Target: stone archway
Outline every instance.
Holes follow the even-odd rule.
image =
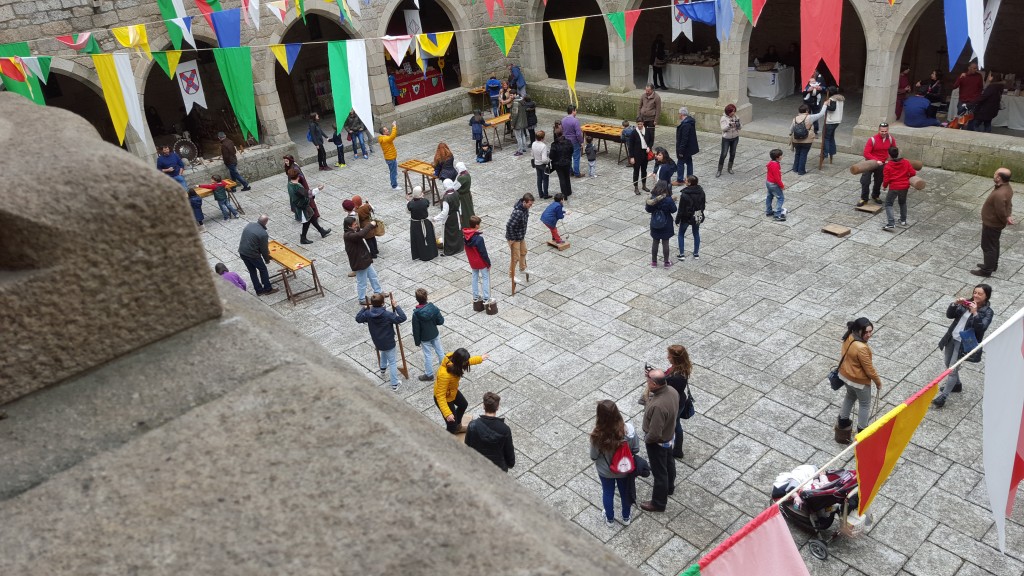
[[[664,0],[632,0],[625,10],[644,9],[637,22],[629,46],[631,59],[629,68],[630,76],[636,88],[644,87],[651,77],[652,47],[657,36],[662,35],[667,54],[684,54],[700,52],[708,49],[712,52],[727,53],[727,44],[734,41],[735,35],[729,37],[732,39],[720,44],[716,36],[716,27],[697,23],[693,24],[693,41],[688,40],[682,33],[673,41],[672,36],[672,18],[674,9],[671,2]],[[718,91],[707,92],[683,91],[685,93],[709,97],[718,97]],[[669,90],[679,92],[670,86]]]
[[[120,147],[117,136],[112,124],[95,71],[63,58],[54,58],[51,63],[50,76],[48,81],[42,88],[46,105],[61,108],[75,113],[86,119],[98,131],[103,140]]]
[[[609,29],[606,18],[600,15],[605,11],[597,0],[580,0],[575,2],[543,3],[538,0],[535,4],[533,22],[565,18],[588,17],[583,31],[576,79],[578,83],[589,83],[620,88],[632,85],[632,80],[626,72],[626,62],[620,58],[614,61],[617,69],[613,73],[611,56],[610,37],[615,32]],[[565,73],[559,49],[549,25],[530,26],[528,38],[531,45],[527,50],[533,64],[530,68],[531,73],[540,71],[540,77],[564,79]]]
[[[328,67],[327,42],[352,39],[350,34],[341,26],[336,14],[330,15],[320,11],[307,9],[307,20],[304,26],[300,19],[294,20],[287,26],[278,43],[303,43],[292,70],[286,73],[272,54],[267,55],[273,68],[273,74],[282,112],[286,120],[308,117],[313,111],[327,116],[333,113],[333,102]]]

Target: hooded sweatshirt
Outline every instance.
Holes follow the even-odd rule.
[[[491,267],[491,263],[488,255],[482,235],[477,228],[463,228],[462,230],[464,237],[466,254],[472,270],[478,270]]]
[[[371,339],[378,350],[385,351],[393,349],[396,345],[394,325],[402,323],[406,320],[406,316],[400,307],[395,307],[394,313],[381,306],[361,310],[356,316],[356,322],[361,323],[368,323]]]
[[[469,425],[465,439],[466,445],[472,448],[493,462],[504,471],[515,466],[515,454],[511,431],[508,425],[504,423],[504,419],[493,416],[484,415],[478,418],[474,418]]]
[[[911,177],[916,176],[916,172],[909,162],[904,158],[892,159],[886,163],[883,172],[883,186],[887,187],[891,190],[906,190],[910,188],[909,180]]]

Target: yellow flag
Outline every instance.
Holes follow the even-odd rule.
[[[119,142],[123,145],[128,121],[128,115],[118,74],[115,66],[113,54],[93,54],[92,58],[102,87],[104,99],[107,105]]]
[[[144,52],[147,58],[152,60],[152,57],[147,35],[145,24],[136,25],[116,28],[111,29],[112,34],[122,46]]]
[[[568,86],[573,100],[578,107],[579,102],[575,89],[576,77],[578,65],[580,45],[586,18],[578,17],[569,19],[557,20],[549,22],[551,28],[557,44],[561,52]]]
[[[281,44],[274,44],[270,45],[270,49],[279,63],[286,72],[290,72],[288,65],[287,58],[286,49],[285,45]]]
[[[419,34],[417,37],[420,45],[424,51],[433,56],[439,57],[444,55],[447,51],[453,37],[454,32],[445,32],[425,34]]]

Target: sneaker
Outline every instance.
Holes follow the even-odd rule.
[[[952,389],[953,394],[954,393],[960,393],[962,390],[962,384],[961,382],[957,382]]]
[[[876,202],[875,203],[880,205],[884,203],[883,202],[880,198],[881,197],[872,197],[872,201]]]
[[[652,261],[651,263],[651,267],[656,268],[658,267],[658,265],[657,261]]]
[[[346,167],[346,164],[342,163],[335,163],[335,167],[342,168]]]
[[[859,207],[865,206],[868,202],[867,200],[859,200],[856,206]]]
[[[379,372],[382,380],[386,380],[387,378],[387,368],[380,368]]]
[[[664,267],[667,268],[672,266],[672,262],[669,260],[665,260],[663,264]]]
[[[530,281],[530,271],[525,269],[521,271],[525,277],[527,283],[528,282]]]
[[[608,519],[606,516],[605,518],[606,526],[613,527],[615,526],[615,522],[614,519]]]
[[[396,191],[401,190],[401,188],[397,186],[393,186],[392,189]]]
[[[885,231],[892,231],[895,229],[895,225],[891,224],[887,224],[882,226],[882,230]]]
[[[368,159],[368,155],[364,154],[363,157],[363,159]]]
[[[400,390],[402,383],[400,380],[397,384],[391,386],[391,388],[392,392],[396,392],[396,393]]]
[[[426,382],[434,380],[434,376],[429,374],[424,374],[418,377],[419,382],[420,381]]]
[[[677,254],[677,260],[681,261],[685,261],[686,257],[685,254]]]
[[[901,227],[907,227],[908,225],[906,220],[900,220],[897,224]]]
[[[765,215],[767,217],[772,217],[774,216],[774,212],[766,212]]]
[[[934,407],[940,408],[944,406],[946,401],[946,396],[940,395],[933,399],[931,403]]]
[[[623,525],[625,526],[629,526],[631,521],[631,517],[623,517],[621,520]]]
[[[693,254],[693,259],[695,259],[695,260],[699,259],[699,255],[697,254]]]
[[[513,276],[513,280],[516,284],[520,284],[524,283],[522,279],[518,276]]]
[[[783,215],[779,215],[781,216],[776,216],[774,219],[775,221],[784,222],[786,221],[786,217]]]

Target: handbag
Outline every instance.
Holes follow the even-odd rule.
[[[654,158],[655,154],[652,150],[648,149],[647,150],[647,160],[651,162]]]
[[[632,452],[627,442],[624,440],[614,453],[610,462],[610,468],[613,473],[622,474],[629,474],[636,471],[636,464],[633,457]]]
[[[979,344],[974,331],[973,329],[966,329],[959,332],[959,334],[961,345],[961,350],[963,355],[969,355]]]
[[[830,385],[833,390],[838,390],[847,384],[839,377],[839,368],[850,348],[848,348],[841,358],[839,365],[829,373],[828,378]]]
[[[695,220],[698,224],[702,224],[705,220],[705,215],[703,210],[701,210],[699,216],[695,216]]]
[[[686,397],[680,416],[683,419],[688,419],[692,417],[695,413],[694,399],[690,391],[689,385],[687,385],[686,390]]]

